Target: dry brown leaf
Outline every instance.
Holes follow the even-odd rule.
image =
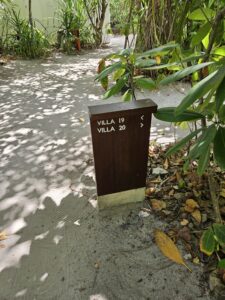
[[[145,192],[147,196],[149,196],[153,193],[154,193],[156,189],[153,187],[151,187],[145,190],[147,191]]]
[[[197,209],[195,209],[191,214],[194,219],[199,223],[201,223],[202,218],[201,215],[200,211]]]
[[[170,196],[173,196],[175,192],[173,189],[171,190],[170,191],[168,195]]]
[[[6,240],[7,238],[7,234],[4,232],[0,232],[0,241]]]
[[[182,226],[186,226],[189,222],[187,219],[183,219],[180,223]]]
[[[7,247],[3,244],[0,244],[0,249],[6,248]]]
[[[182,239],[188,243],[190,242],[192,238],[191,236],[190,229],[186,226],[185,226],[181,229],[180,229],[177,236]]]
[[[196,257],[193,259],[193,263],[196,264],[200,264],[200,261],[198,257]]]
[[[174,243],[165,233],[160,230],[156,229],[154,232],[155,240],[157,245],[163,254],[171,260],[186,267],[189,271],[191,271],[187,265],[185,263],[178,249]]]
[[[188,199],[187,201],[186,199],[185,208],[184,206],[185,211],[192,213],[196,208],[200,208],[199,207],[198,203],[194,200],[192,199]]]
[[[163,165],[164,169],[166,169],[166,171],[169,167],[169,162],[167,157]]]
[[[151,202],[152,209],[156,211],[159,211],[166,208],[166,203],[163,201],[155,199],[152,199]]]

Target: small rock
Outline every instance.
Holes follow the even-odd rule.
[[[150,213],[144,211],[140,211],[138,215],[139,217],[144,218],[151,216],[150,215]]]
[[[158,167],[157,168],[153,168],[152,173],[152,174],[157,175],[169,174],[168,173],[168,171],[162,168]]]
[[[183,193],[176,193],[175,192],[174,197],[176,200],[181,200],[183,197]]]
[[[184,257],[185,260],[189,260],[192,259],[192,255],[189,253],[187,254],[185,254]]]
[[[202,223],[206,222],[208,218],[206,213],[202,213],[201,217],[202,215]]]

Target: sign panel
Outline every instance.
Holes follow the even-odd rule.
[[[118,193],[137,190],[145,187],[147,167],[149,140],[152,113],[157,110],[156,104],[150,100],[139,100],[134,102],[124,103],[108,104],[93,106],[89,107],[95,167],[97,187],[97,192],[99,199],[103,199],[105,195],[112,195],[112,200],[109,200],[109,196],[105,198],[109,203],[102,206],[109,206],[113,205],[113,198],[120,198]],[[124,199],[115,201],[115,205],[129,202],[129,200]],[[130,197],[127,192],[125,197]]]

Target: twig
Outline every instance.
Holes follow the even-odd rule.
[[[212,202],[215,215],[215,219],[216,223],[222,223],[222,218],[220,213],[219,202],[219,198],[217,194],[216,184],[217,186],[217,184],[211,172],[209,170],[208,176],[208,180],[210,193]]]

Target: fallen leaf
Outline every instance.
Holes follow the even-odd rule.
[[[169,162],[167,157],[163,165],[163,166],[166,171],[169,167]]]
[[[191,240],[191,238],[190,229],[186,226],[184,227],[183,228],[179,230],[178,235],[178,237],[182,239],[187,242],[190,242]]]
[[[195,264],[199,264],[200,262],[199,258],[197,257],[196,256],[193,260],[194,265]]]
[[[153,187],[146,189],[146,192],[145,192],[147,196],[149,196],[153,193],[154,193],[156,189]]]
[[[178,249],[174,243],[165,233],[160,230],[156,229],[154,232],[155,240],[157,245],[163,254],[171,260],[186,267],[189,271],[191,271],[190,269],[185,263]]]
[[[191,199],[187,199],[185,205],[184,209],[186,209],[184,210],[191,213],[197,208],[199,208],[199,206],[197,202],[195,200]]]
[[[166,208],[166,203],[163,201],[155,199],[152,199],[151,202],[152,209],[156,211],[159,211]]]
[[[0,249],[2,249],[6,247],[4,244],[0,244]]]
[[[175,192],[173,189],[169,192],[169,196],[173,196]]]
[[[183,219],[180,223],[182,226],[186,226],[189,222],[187,219]]]
[[[195,209],[191,214],[194,219],[199,223],[201,223],[202,218],[201,215],[200,211],[197,209]]]
[[[84,118],[79,118],[79,121],[82,123],[85,121]]]
[[[8,238],[6,233],[4,232],[0,232],[0,241],[6,240]]]

